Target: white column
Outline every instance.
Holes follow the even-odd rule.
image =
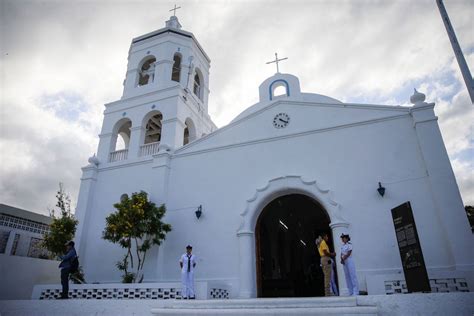
[[[130,129],[131,131],[130,140],[128,150],[128,159],[132,159],[137,157],[139,156],[140,146],[143,142],[142,139],[145,131],[144,127],[140,126],[135,126]]]
[[[158,86],[159,88],[160,89],[174,85],[175,82],[171,80],[171,78],[173,62],[172,60],[161,60],[156,62],[155,77],[153,84],[153,86]]]
[[[180,78],[180,83],[185,89],[188,78],[189,65],[184,65],[183,62],[184,60],[181,61]]]
[[[474,260],[474,251],[467,251],[472,248],[472,233],[464,209],[462,200],[451,165],[441,134],[434,111],[434,103],[428,103],[424,102],[425,96],[416,91],[410,100],[416,105],[410,110],[413,117],[414,125],[423,160],[429,177],[428,177],[436,209],[432,211],[438,212],[446,235],[444,238],[448,241],[452,255],[452,263],[459,269],[465,269],[469,267],[472,269]]]
[[[255,244],[254,233],[250,231],[242,231],[237,233],[238,238],[239,242],[239,264],[240,269],[239,273],[240,279],[240,283],[239,298],[251,298],[256,297],[256,274],[255,263],[256,265],[255,256]]]
[[[88,220],[89,219],[94,197],[95,187],[97,180],[97,174],[98,170],[97,165],[91,163],[91,164],[83,168],[82,167],[83,174],[81,180],[80,189],[75,212],[75,216],[78,221],[78,225],[75,237],[76,248],[79,252],[79,257],[84,258],[86,246],[85,242],[87,238],[89,225]],[[85,262],[84,260],[80,262],[84,269],[86,269]]]
[[[178,148],[183,146],[185,124],[177,118],[171,118],[173,119],[163,120],[162,123],[162,137],[160,143],[164,145],[168,145],[171,150]]]
[[[115,136],[114,138],[112,133],[101,133],[99,136],[99,142],[97,156],[100,162],[105,163],[109,161],[109,156],[113,145],[115,145],[116,138]],[[112,146],[112,142],[114,142],[114,143]]]
[[[337,223],[331,223],[330,226],[332,230],[332,233],[334,245],[334,249],[336,253],[336,263],[338,282],[340,296],[348,296],[349,292],[345,278],[343,267],[340,263],[342,242],[340,238],[342,233],[347,233],[347,231],[349,224],[347,223],[335,222]]]
[[[128,69],[126,75],[126,79],[125,77],[124,84],[123,97],[125,97],[129,95],[133,92],[137,85],[138,73],[138,69],[136,68],[132,68],[134,69]]]
[[[166,146],[160,146],[158,154],[153,155],[152,176],[153,174],[153,188],[150,194],[150,199],[158,205],[167,204],[168,196],[168,188],[170,168],[171,155],[167,150]],[[167,251],[164,250],[165,242],[159,246],[156,261],[157,265],[155,271],[153,271],[152,277],[158,280],[164,278],[164,272],[163,274],[165,257]]]

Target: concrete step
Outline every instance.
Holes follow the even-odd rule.
[[[218,309],[220,308],[204,309],[157,308],[151,309],[151,314],[159,316],[174,316],[178,315],[185,316],[200,316],[204,315],[215,316],[221,315],[232,316],[250,316],[257,315],[261,316],[288,315],[308,316],[311,315],[327,315],[350,316],[371,316],[378,315],[378,309],[374,306],[357,306],[355,307],[316,307],[294,308],[234,308]]]
[[[197,300],[171,301],[163,302],[151,310],[151,314],[163,316],[172,315],[195,316],[208,315],[249,316],[254,315],[360,315],[377,315],[379,309],[375,306],[358,306],[356,297],[334,297],[322,298],[270,298],[248,299],[218,300]]]
[[[247,299],[212,300],[173,300],[165,301],[158,307],[165,308],[198,309],[221,308],[219,309],[246,308],[250,309],[255,308],[274,308],[278,307],[295,308],[324,307],[353,307],[357,306],[357,302],[356,297],[310,297],[306,298],[269,298]]]

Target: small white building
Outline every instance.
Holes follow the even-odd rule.
[[[0,204],[0,254],[28,257],[39,258],[45,259],[50,257],[49,252],[41,246],[44,234],[49,232],[49,227],[53,218],[4,204]]]
[[[130,49],[122,99],[106,105],[97,156],[90,157],[88,166],[84,167],[76,213],[79,223],[76,239],[87,282],[120,282],[120,273],[114,265],[123,257],[123,249],[102,239],[105,219],[123,194],[145,190],[156,204],[165,203],[168,210],[164,220],[174,228],[163,244],[149,251],[145,268],[145,282],[179,281],[178,259],[189,242],[199,259],[196,274],[197,281],[219,281],[229,285],[231,297],[290,296],[318,295],[320,290],[308,283],[318,258],[314,240],[321,232],[328,231],[332,236],[334,249],[339,254],[341,233],[346,232],[351,235],[360,288],[372,294],[403,291],[403,273],[391,209],[407,201],[411,203],[425,262],[434,290],[446,291],[465,290],[474,285],[474,266],[473,239],[461,198],[434,112],[434,104],[424,102],[424,94],[414,93],[411,107],[344,103],[330,97],[301,91],[298,78],[290,74],[277,73],[259,86],[260,101],[249,107],[226,126],[218,129],[208,115],[209,75],[210,60],[192,33],[182,30],[177,18],[172,16],[164,28],[133,39]],[[337,272],[341,293],[347,293],[342,267],[338,263]],[[386,188],[384,197],[377,192],[379,181]],[[202,206],[202,216],[198,219],[194,212]]]

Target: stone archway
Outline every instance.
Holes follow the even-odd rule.
[[[332,192],[315,180],[308,180],[304,179],[300,176],[284,176],[269,180],[264,186],[256,189],[252,197],[247,200],[247,204],[245,209],[241,214],[242,221],[237,233],[239,244],[239,276],[240,282],[239,297],[244,298],[257,297],[256,261],[255,230],[258,218],[265,206],[273,200],[283,195],[296,194],[300,194],[308,196],[318,202],[326,211],[330,220],[330,226],[333,236],[339,236],[342,232],[347,231],[349,224],[343,217],[340,210],[340,205],[332,197]],[[345,283],[342,268],[338,264],[339,288],[342,295],[348,292]],[[340,242],[337,237],[334,244],[336,253],[340,256]]]

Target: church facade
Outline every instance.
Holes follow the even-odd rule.
[[[88,282],[120,282],[120,273],[114,265],[123,256],[123,249],[101,238],[106,218],[122,195],[144,190],[155,204],[166,203],[167,211],[164,221],[174,227],[161,246],[150,249],[145,266],[145,282],[180,281],[178,260],[187,244],[192,244],[197,258],[196,281],[221,281],[229,286],[232,297],[299,296],[318,296],[318,259],[314,241],[320,233],[329,232],[332,246],[339,258],[342,232],[350,234],[354,249],[353,254],[361,289],[373,294],[384,294],[386,283],[404,278],[391,209],[410,201],[424,258],[430,279],[460,279],[472,287],[474,280],[473,237],[464,211],[463,204],[435,116],[433,103],[426,103],[422,94],[415,91],[411,107],[345,103],[322,95],[301,92],[298,77],[278,72],[259,86],[259,102],[249,107],[226,126],[218,129],[208,114],[209,76],[210,60],[192,33],[182,30],[177,17],[171,17],[164,28],[133,39],[130,49],[122,99],[106,105],[97,156],[89,158],[90,165],[84,167],[76,213],[79,223],[76,240],[80,258]],[[342,266],[338,263],[336,269],[340,293],[347,293]],[[383,196],[377,191],[379,184],[386,190]]]

